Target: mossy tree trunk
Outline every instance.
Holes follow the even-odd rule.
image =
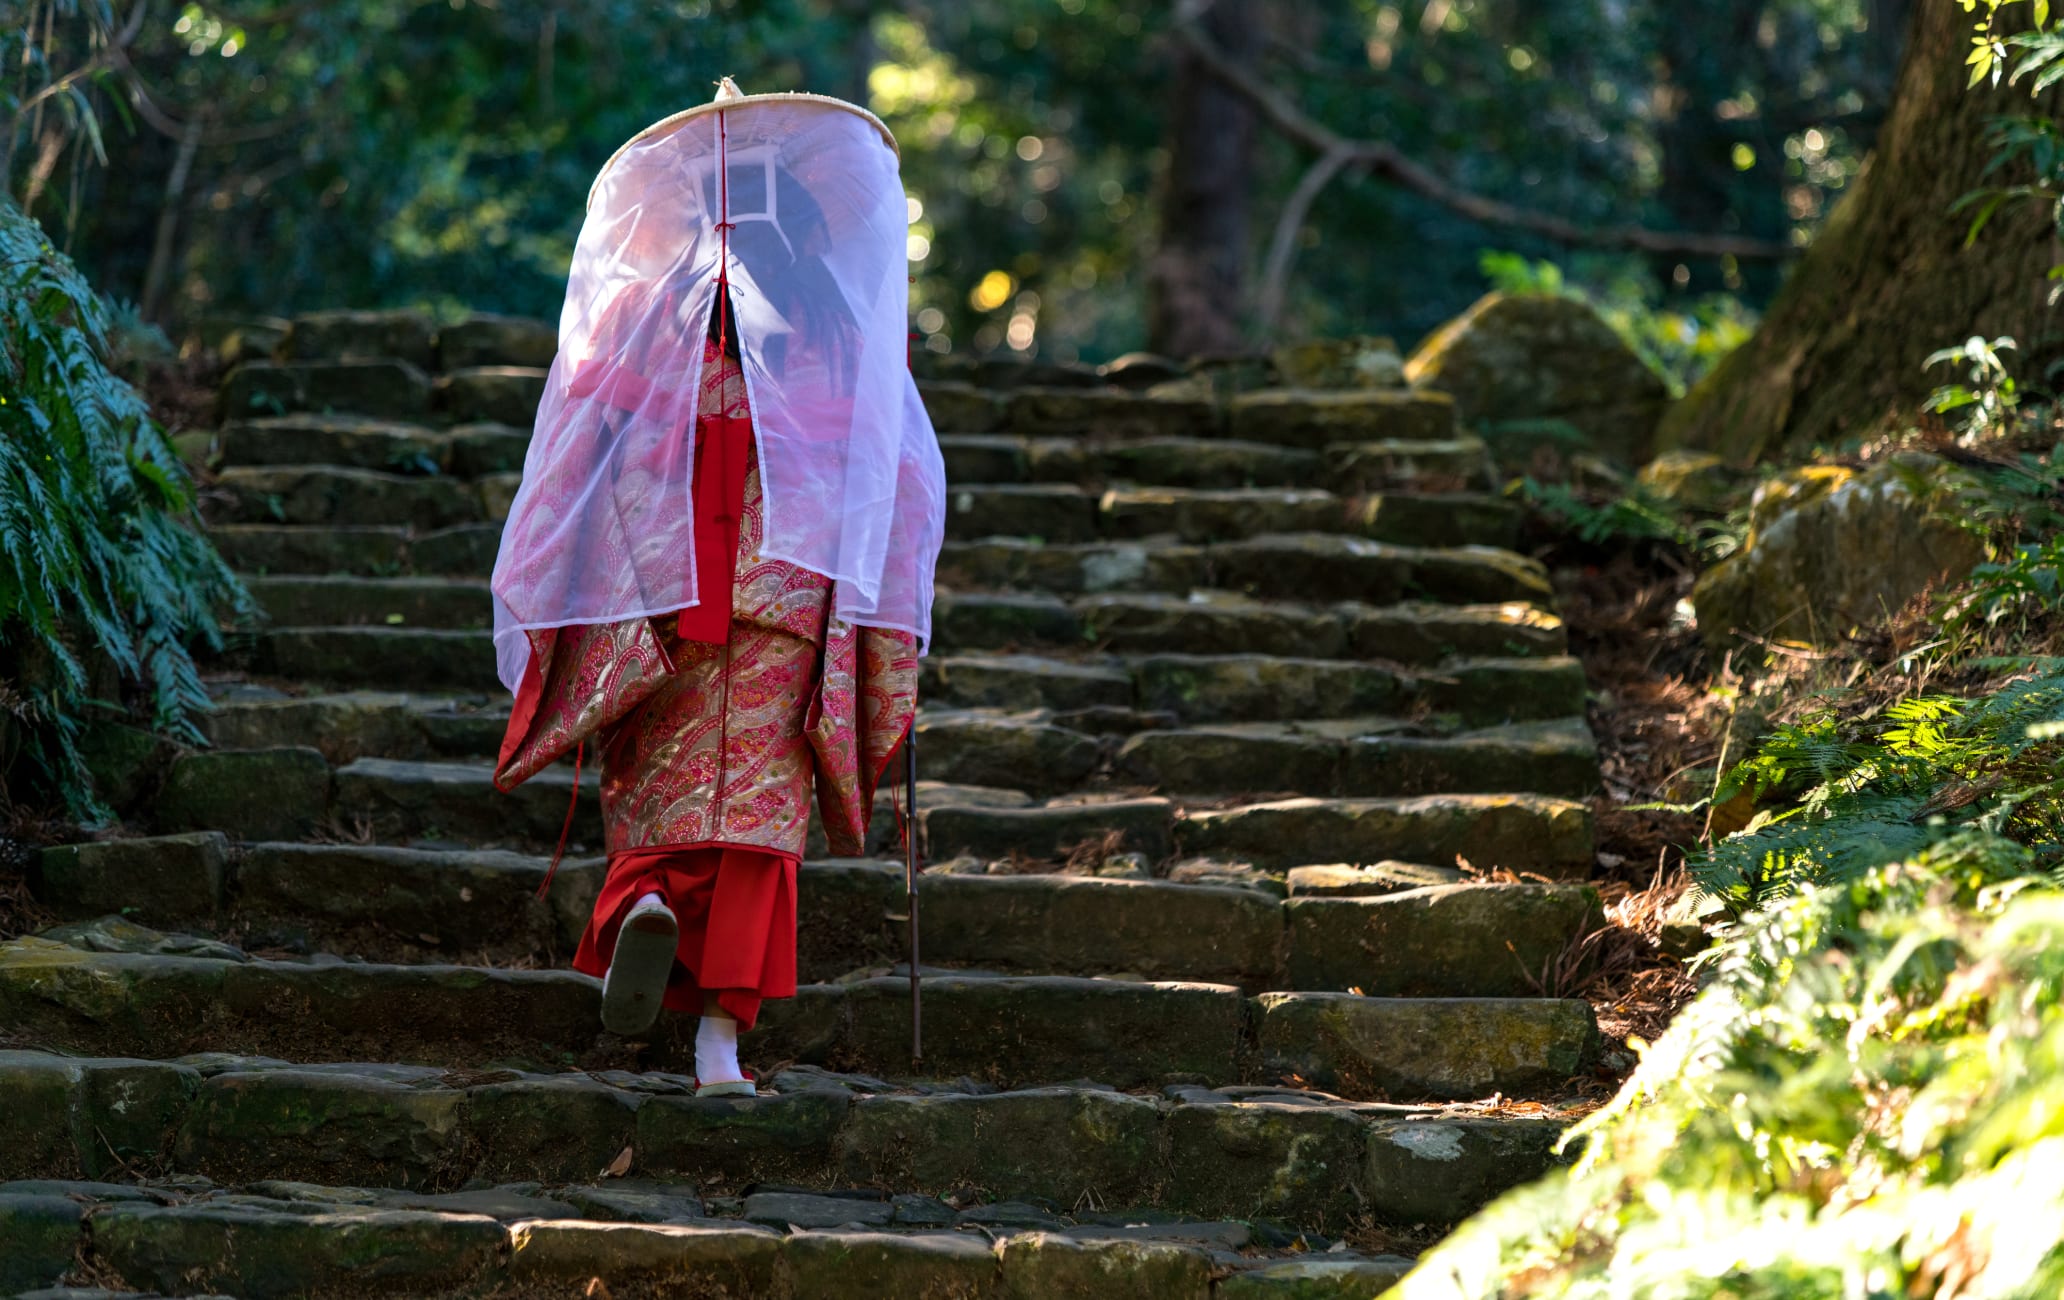
[[[2019,373],[2035,379],[2064,339],[2064,316],[2048,306],[2047,268],[2063,260],[2046,205],[2034,201],[2000,210],[1972,247],[1964,246],[1969,217],[1949,211],[1959,197],[1981,186],[2015,182],[2016,176],[1982,176],[1991,154],[1982,137],[1995,116],[2057,112],[2064,94],[2031,101],[2024,86],[1965,88],[1973,18],[1954,0],[1920,0],[1892,108],[1874,152],[1774,301],[1755,337],[1725,360],[1664,418],[1657,446],[1710,450],[1736,462],[1772,460],[1870,433],[1894,419],[1911,418],[1929,391],[1952,378],[1944,369],[1924,371],[1926,355],[1975,335],[2016,339]]]

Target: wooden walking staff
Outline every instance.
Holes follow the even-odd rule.
[[[915,721],[905,739],[906,761],[906,798],[907,816],[905,824],[907,932],[912,1012],[912,1064],[922,1064],[922,1023],[921,1014],[918,877],[920,872],[918,841],[917,797],[917,763],[915,749]]]

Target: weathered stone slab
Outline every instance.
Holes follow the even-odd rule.
[[[1247,655],[1158,654],[1136,659],[1131,667],[1139,683],[1139,705],[1142,709],[1171,712],[1193,722],[1288,718],[1315,719],[1379,714],[1397,711],[1406,701],[1407,680],[1385,667],[1335,660]]]
[[[338,575],[246,576],[246,585],[271,620],[281,626],[379,625],[442,628],[486,628],[492,621],[491,595],[485,582],[439,577],[369,577]]]
[[[920,804],[919,818],[928,854],[938,860],[965,854],[991,861],[1019,855],[1039,861],[1065,857],[1085,843],[1116,835],[1116,842],[1100,845],[1100,852],[1139,851],[1154,860],[1166,855],[1171,845],[1172,803],[1161,798],[1136,798],[1087,803],[1054,804],[1023,808]]]
[[[1029,471],[1028,440],[1014,435],[981,433],[940,433],[938,437],[948,484],[952,486],[1019,481],[1027,478]],[[935,427],[947,427],[934,418]]]
[[[1484,443],[1475,436],[1449,439],[1386,439],[1330,443],[1322,451],[1330,481],[1323,484],[1335,491],[1349,494],[1400,488],[1433,489],[1436,483],[1450,486],[1485,485],[1490,461]]]
[[[1178,488],[1228,490],[1267,487],[1311,487],[1322,472],[1321,458],[1316,452],[1269,443],[1219,438],[1166,438],[1105,444],[1093,452],[1093,465],[1102,479]]]
[[[1231,595],[1191,596],[1110,594],[1084,597],[1074,602],[1087,638],[1115,652],[1149,652],[1177,644],[1197,654],[1338,655],[1346,647],[1345,631],[1334,613],[1285,602],[1259,601]]]
[[[1256,998],[1261,1014],[1259,1032],[1264,1069],[1272,1074],[1293,1073],[1319,1087],[1358,1096],[1380,1095],[1398,1098],[1477,1099],[1496,1093],[1519,1094],[1559,1083],[1581,1069],[1595,1048],[1596,1030],[1591,1007],[1580,1000],[1469,998],[1410,999],[1363,997],[1346,993],[1265,993]]]
[[[432,835],[482,843],[554,843],[564,827],[574,787],[571,768],[548,768],[509,792],[495,789],[489,764],[405,761],[363,757],[336,772],[336,808],[341,818],[365,817],[377,833],[388,835]],[[595,777],[584,774],[575,815],[581,826],[599,825],[598,785]]]
[[[1139,538],[1170,534],[1185,542],[1202,543],[1232,540],[1265,534],[1351,531],[1350,504],[1328,492],[1304,489],[1194,490],[1156,487],[1110,488],[1097,503],[1097,520],[1102,533],[1113,538]]]
[[[598,1223],[567,1220],[523,1223],[510,1230],[509,1277],[522,1286],[565,1288],[545,1293],[578,1295],[591,1278],[602,1277],[632,1285],[644,1284],[665,1288],[660,1294],[700,1297],[779,1295],[783,1284],[783,1241],[779,1234],[758,1227]]]
[[[236,908],[239,923],[266,934],[320,935],[329,939],[358,934],[458,953],[533,954],[551,950],[560,935],[552,906],[533,897],[547,864],[537,857],[498,851],[431,851],[372,845],[262,843],[251,846],[239,866]],[[567,883],[570,872],[596,872],[596,863],[564,862],[554,888]]]
[[[1121,970],[1158,978],[1212,980],[1261,987],[1277,976],[1284,923],[1277,903],[1246,890],[1079,877],[939,875],[924,880],[920,896],[927,927],[926,959],[1040,973],[1089,974]]]
[[[218,453],[221,464],[249,466],[323,465],[406,474],[435,474],[445,467],[449,444],[443,435],[424,426],[359,416],[302,414],[289,416],[266,416],[225,425],[218,435]]]
[[[943,653],[1008,649],[1024,645],[1074,646],[1081,643],[1086,633],[1077,613],[1058,597],[1026,594],[940,594],[934,603],[933,642]]]
[[[1000,1244],[1005,1294],[1015,1300],[1061,1300],[1066,1297],[1096,1297],[1100,1300],[1204,1300],[1211,1295],[1212,1261],[1204,1252],[1162,1242],[1114,1240],[1085,1241],[1054,1233],[1037,1232],[1012,1235]]]
[[[1201,983],[1153,983],[1065,978],[942,978],[925,980],[925,1070],[945,1078],[966,1074],[1008,1086],[1093,1077],[1115,1087],[1147,1086],[1180,1076],[1223,1077],[1241,1057],[1246,1007],[1236,987]],[[878,1075],[907,1073],[911,1062],[908,981],[886,978],[859,982],[847,988],[849,1028],[834,1050],[840,1064]]]
[[[988,484],[951,486],[947,492],[946,536],[955,541],[997,536],[1018,536],[1063,543],[1090,541],[1097,533],[1096,500],[1080,487],[1064,484]]]
[[[37,1051],[0,1051],[0,1095],[7,1103],[0,1107],[0,1178],[71,1178],[83,1175],[78,1139],[79,1120],[75,1099],[85,1077],[84,1067],[76,1061]]]
[[[1376,897],[1294,898],[1288,903],[1290,987],[1301,989],[1360,989],[1373,996],[1499,997],[1532,995],[1568,945],[1603,922],[1598,893],[1594,887],[1573,885],[1464,884],[1418,889]]]
[[[784,1243],[786,1260],[797,1296],[873,1295],[923,1297],[945,1300],[971,1300],[993,1294],[999,1264],[986,1238],[971,1235],[932,1233],[897,1236],[863,1233],[805,1232],[793,1235]]]
[[[1338,790],[1344,795],[1371,795],[1528,792],[1583,799],[1598,789],[1599,759],[1595,743],[1583,718],[1574,717],[1557,721],[1506,726],[1437,737],[1379,734],[1351,738],[1344,742]]]
[[[1004,421],[1004,406],[1001,397],[995,392],[957,381],[926,381],[919,384],[919,393],[935,428],[943,434],[985,433],[999,428]]]
[[[580,1073],[479,1084],[467,1090],[464,1123],[470,1151],[477,1154],[476,1176],[549,1183],[596,1180],[627,1146],[636,1153],[637,1108],[640,1097]]]
[[[1151,1200],[1161,1175],[1160,1110],[1151,1099],[1094,1090],[1042,1089],[993,1095],[883,1096],[861,1099],[837,1141],[842,1176],[857,1184],[882,1183],[940,1192],[964,1187],[994,1195],[1039,1197],[1063,1205],[1077,1204],[1086,1194],[1122,1205]]]
[[[478,497],[467,485],[448,478],[404,475],[381,471],[326,466],[232,467],[223,470],[216,481],[223,494],[211,497],[205,510],[210,523],[298,525],[302,526],[404,526],[429,530],[482,519]]]
[[[301,745],[259,750],[190,751],[175,760],[153,812],[159,824],[168,829],[217,829],[248,839],[293,839],[309,834],[324,822],[329,812],[330,768],[319,750]]]
[[[1283,868],[1315,862],[1373,862],[1391,859],[1449,862],[1459,855],[1481,868],[1572,872],[1589,868],[1592,858],[1590,815],[1583,804],[1532,795],[1441,795],[1406,799],[1294,799],[1220,810],[1192,810],[1176,827],[1177,842],[1185,854],[1249,861],[1259,866]]]
[[[314,361],[396,359],[428,370],[435,365],[434,324],[426,313],[408,310],[329,310],[303,314],[290,320],[277,350],[283,360]]]
[[[1366,1187],[1372,1215],[1384,1221],[1437,1224],[1458,1223],[1507,1190],[1542,1177],[1562,1161],[1553,1151],[1565,1126],[1556,1119],[1530,1117],[1462,1119],[1428,1118],[1374,1124],[1369,1136]]]
[[[549,321],[486,313],[475,313],[438,331],[436,342],[438,362],[442,369],[452,371],[484,366],[550,367],[558,348],[557,328]]]
[[[968,656],[934,655],[921,661],[920,695],[924,701],[952,707],[1022,710],[1045,708],[1061,711],[1096,708],[1125,708],[1133,705],[1133,679],[1125,670],[1099,663],[1080,663],[1021,655]]]
[[[82,1222],[86,1206],[61,1194],[0,1194],[0,1291],[12,1294],[55,1284],[72,1268],[82,1240]]]
[[[1516,502],[1477,493],[1423,493],[1391,492],[1356,499],[1349,515],[1356,532],[1376,540],[1423,547],[1485,546],[1509,548],[1517,544],[1523,512]]]
[[[1429,441],[1452,439],[1455,431],[1455,404],[1448,395],[1430,390],[1390,389],[1331,391],[1291,389],[1274,389],[1238,394],[1229,403],[1229,430],[1234,437],[1318,450],[1334,443],[1390,440]]]
[[[1414,1260],[1396,1256],[1382,1256],[1371,1259],[1302,1258],[1273,1263],[1252,1270],[1235,1272],[1220,1281],[1214,1293],[1216,1300],[1364,1300],[1385,1294],[1414,1267]]]
[[[485,693],[498,687],[491,635],[485,630],[386,627],[274,629],[260,634],[257,655],[258,662],[273,674],[344,687],[367,687],[386,690],[469,691]]]
[[[153,925],[209,918],[215,913],[222,895],[229,854],[227,837],[213,830],[145,838],[93,841],[45,849],[34,861],[31,885],[38,900],[66,917],[118,912]]]
[[[381,574],[401,571],[406,566],[409,544],[406,526],[337,526],[318,529],[295,525],[263,524],[219,524],[209,529],[209,537],[230,567],[243,574],[334,573]]]
[[[826,1178],[831,1172],[834,1137],[846,1120],[850,1101],[843,1093],[806,1091],[750,1098],[664,1096],[647,1098],[638,1108],[635,1144],[636,1170],[649,1176],[674,1173],[694,1177],[705,1186],[742,1187],[754,1183],[803,1181]]]
[[[248,1207],[203,1205],[161,1207],[124,1204],[105,1209],[93,1220],[94,1254],[111,1276],[130,1285],[189,1295],[198,1288],[219,1289],[256,1300],[305,1295],[426,1295],[481,1278],[497,1267],[507,1232],[491,1217],[394,1210],[352,1210],[313,1214],[282,1214]]]
[[[1077,731],[1025,719],[981,714],[940,714],[928,712],[916,724],[920,777],[963,784],[1017,788],[1037,795],[1056,794],[1076,787],[1090,775],[1100,758],[1098,741]]]
[[[396,419],[420,418],[430,411],[431,383],[421,369],[404,361],[326,361],[322,362],[247,362],[231,372],[223,387],[221,405],[225,418],[232,419],[306,411],[350,413]]]
[[[1344,609],[1351,651],[1355,656],[1413,664],[1437,664],[1452,658],[1522,657],[1566,654],[1568,637],[1559,617],[1531,603],[1509,602],[1500,604],[1462,605],[1416,604]]]
[[[501,526],[494,523],[456,524],[416,537],[410,541],[407,556],[409,567],[419,573],[466,577],[487,578],[491,572],[500,540]]]
[[[1342,1225],[1360,1208],[1358,1171],[1364,1158],[1365,1122],[1350,1110],[1256,1101],[1218,1105],[1183,1105],[1170,1113],[1167,1124],[1169,1168],[1173,1171],[1168,1201],[1172,1207],[1198,1215],[1272,1219],[1292,1224]]]
[[[452,1089],[414,1087],[378,1078],[323,1072],[284,1069],[219,1074],[204,1082],[177,1140],[176,1157],[182,1166],[228,1184],[268,1177],[287,1177],[322,1183],[385,1187],[425,1187],[463,1166],[466,1158],[462,1128],[464,1094]]]
[[[467,478],[479,478],[499,474],[520,474],[529,446],[531,429],[494,422],[474,422],[453,427],[445,437],[445,464],[448,472]]]
[[[78,1095],[81,1163],[89,1177],[131,1177],[138,1167],[148,1167],[171,1147],[173,1136],[189,1112],[202,1083],[200,1072],[191,1067],[163,1061],[101,1058],[83,1061],[84,1075]]]
[[[1009,394],[1008,428],[1019,434],[1051,434],[1115,438],[1176,437],[1208,434],[1216,430],[1221,422],[1216,404],[1207,399],[1134,393],[1112,388],[1052,388],[1022,387]]]
[[[435,398],[438,409],[455,422],[486,421],[527,429],[534,423],[548,373],[543,368],[508,365],[484,365],[450,370],[436,382]]]
[[[1129,780],[1165,791],[1193,794],[1299,790],[1328,795],[1340,789],[1341,742],[1330,738],[1281,731],[1265,732],[1225,728],[1213,729],[1143,731],[1128,738],[1114,755],[1114,769]]]

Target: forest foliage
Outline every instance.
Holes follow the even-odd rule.
[[[1912,435],[1938,449],[1938,510],[1985,537],[1989,558],[1968,575],[1832,651],[1778,646],[1779,721],[1720,777],[1709,804],[1755,807],[1746,824],[1693,856],[1693,879],[1718,938],[1697,964],[1703,988],[1652,1045],[1615,1099],[1568,1135],[1572,1167],[1500,1199],[1425,1258],[1392,1300],[1642,1296],[1665,1300],[2052,1297],[2064,1290],[2064,661],[2063,412],[2051,376],[2014,376],[2008,340],[1971,339],[1936,356],[1958,370],[1930,404],[1934,425]],[[1972,82],[2000,76],[2030,85],[2058,69],[2064,46],[2045,4],[2020,36],[1991,41],[2004,2],[1964,0],[1978,24]],[[2003,158],[2059,125],[2028,117],[1991,135]],[[1953,221],[1998,200],[2057,202],[2044,183],[1977,195]],[[1581,517],[1602,529],[1610,516],[1587,504]]]
[[[928,347],[1100,360],[1143,345],[1142,282],[1157,242],[1158,192],[1168,166],[1170,7],[1141,0],[374,0],[340,7],[279,0],[132,6],[108,0],[24,0],[26,24],[0,23],[0,105],[6,185],[105,288],[139,300],[152,318],[422,303],[544,315],[555,312],[588,181],[615,146],[649,121],[708,96],[722,74],[753,90],[811,88],[866,102],[899,133],[911,203],[915,311]],[[1379,134],[1454,184],[1588,226],[1629,222],[1803,244],[1854,173],[1886,108],[1909,0],[1734,0],[1693,6],[1589,0],[1544,5],[1495,0],[1216,0],[1255,8],[1263,44],[1238,54],[1312,117],[1347,135]],[[1477,258],[1486,247],[1557,259],[1599,297],[1665,309],[1672,348],[1712,348],[1700,305],[1719,292],[1759,303],[1777,281],[1778,264],[1580,252],[1475,221],[1351,169],[1322,193],[1299,234],[1287,334],[1396,333],[1406,342],[1459,311],[1481,287]],[[1309,157],[1266,129],[1260,133],[1246,262],[1254,266]]]
[[[220,648],[220,619],[250,614],[250,601],[208,541],[193,527],[194,484],[137,391],[116,372],[112,311],[32,219],[0,197],[0,661],[11,666],[0,682],[0,792],[32,806],[54,793],[82,823],[105,817],[80,753],[81,734],[95,717],[124,717],[129,696],[154,727],[172,737],[199,742],[194,718],[210,705],[189,650],[195,642]]]

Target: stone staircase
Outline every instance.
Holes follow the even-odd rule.
[[[462,1295],[1371,1297],[1444,1227],[1544,1168],[1598,1048],[1591,1007],[1564,996],[1572,942],[1599,923],[1587,807],[1598,764],[1544,571],[1510,551],[1519,522],[1444,395],[1069,387],[923,385],[947,461],[951,516],[919,731],[927,1057],[912,1065],[891,795],[878,806],[872,860],[811,860],[801,872],[801,995],[770,1006],[744,1049],[774,1090],[754,1100],[692,1097],[692,1024],[629,1043],[599,1031],[597,983],[563,968],[600,882],[593,774],[559,767],[506,796],[488,781],[506,703],[493,677],[487,578],[553,342],[548,330],[486,316],[438,331],[406,314],[329,313],[296,321],[277,354],[231,374],[220,431],[189,448],[218,469],[205,507],[214,538],[270,617],[219,668],[209,748],[177,754],[134,822],[156,834],[48,850],[33,870],[36,897],[68,924],[0,947],[1,1293],[68,1282],[182,1295]],[[534,897],[572,797],[580,803],[571,853],[545,901]]]

